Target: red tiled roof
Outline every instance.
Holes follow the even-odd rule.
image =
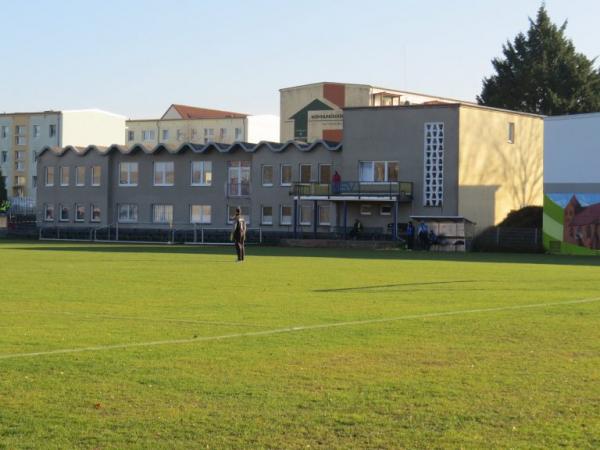
[[[596,203],[591,205],[584,208],[578,213],[574,217],[570,225],[581,226],[591,224],[600,223],[600,203]]]
[[[248,114],[218,110],[194,107],[185,105],[173,104],[172,106],[180,115],[182,119],[212,119],[235,118],[246,118]]]

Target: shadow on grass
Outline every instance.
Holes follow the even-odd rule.
[[[580,256],[532,254],[498,253],[442,253],[419,251],[408,251],[396,249],[386,250],[360,249],[347,249],[299,248],[258,246],[251,245],[246,248],[249,261],[254,256],[285,257],[313,257],[384,260],[427,261],[443,262],[537,264],[587,266],[600,266],[600,258],[592,256]],[[68,252],[157,254],[222,255],[233,256],[235,252],[232,246],[211,246],[201,247],[197,246],[177,245],[83,243],[79,244],[65,243],[9,241],[0,241],[0,249],[5,245],[12,245],[12,249],[29,251]],[[14,247],[15,243],[22,246]]]
[[[397,287],[403,288],[406,287],[415,287],[437,285],[443,285],[461,283],[474,283],[482,280],[457,280],[455,281],[436,281],[432,282],[412,283],[404,283],[381,285],[375,285],[355,287],[343,288],[319,289],[313,290],[313,292],[337,292],[360,291],[366,291],[374,289],[383,289]]]

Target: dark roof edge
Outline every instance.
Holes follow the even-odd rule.
[[[456,108],[465,107],[509,114],[520,115],[537,118],[544,119],[546,116],[532,113],[523,112],[493,107],[466,102],[451,102],[447,103],[421,104],[400,105],[394,106],[364,106],[343,108],[343,110],[369,110],[410,109]]]
[[[178,146],[174,146],[166,144],[158,144],[152,147],[141,144],[135,144],[129,147],[124,145],[114,144],[107,147],[101,146],[90,145],[86,147],[78,146],[72,146],[58,147],[46,146],[39,152],[38,157],[49,151],[57,156],[61,156],[70,151],[82,157],[92,150],[104,155],[116,151],[122,154],[129,154],[140,151],[146,154],[153,154],[162,151],[166,151],[171,154],[177,154],[187,150],[197,153],[204,153],[210,150],[214,150],[220,153],[229,153],[235,150],[241,150],[248,153],[253,153],[263,148],[266,148],[273,152],[277,153],[282,152],[290,148],[294,148],[299,151],[305,152],[309,152],[319,146],[323,147],[329,151],[342,151],[342,143],[320,140],[315,141],[311,143],[305,143],[291,140],[284,143],[279,143],[264,141],[255,144],[239,141],[229,144],[224,144],[212,142],[206,144],[188,143],[184,143]]]

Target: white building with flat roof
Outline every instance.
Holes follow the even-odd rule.
[[[96,109],[6,113],[0,114],[0,170],[4,178],[9,197],[29,197],[35,201],[37,181],[36,174],[36,162],[38,151],[47,146],[60,146],[71,145],[75,146],[124,144],[125,117],[117,114]]]

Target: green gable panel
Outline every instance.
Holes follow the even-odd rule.
[[[332,108],[321,101],[317,99],[313,100],[313,101],[289,118],[294,121],[294,139],[299,140],[307,140],[308,118],[308,111],[315,111],[334,110]]]

